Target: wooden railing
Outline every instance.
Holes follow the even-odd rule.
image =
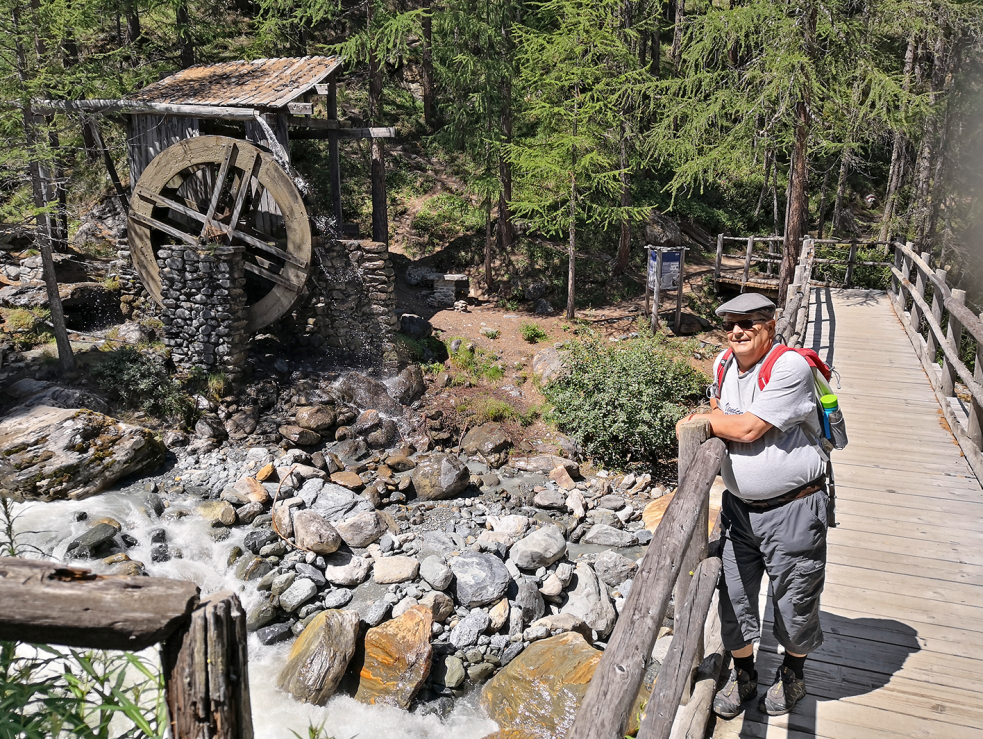
[[[949,427],[977,477],[983,481],[983,424],[983,314],[977,316],[965,306],[966,291],[948,287],[946,270],[932,268],[930,253],[917,254],[910,242],[906,244],[893,243],[894,257],[890,295],[893,309],[906,331],[933,387]],[[971,371],[960,357],[964,331],[975,340],[975,367]],[[969,401],[964,403],[956,394],[957,380],[965,386]],[[886,367],[882,371],[887,374],[891,369]]]
[[[726,450],[722,440],[709,437],[709,422],[697,419],[682,426],[679,445],[679,486],[649,545],[622,612],[566,739],[623,739],[655,640],[675,591],[675,628],[671,645],[647,703],[638,735],[639,739],[667,739],[681,701],[688,705],[679,721],[688,722],[691,728],[684,736],[702,739],[723,657],[718,631],[711,630],[705,643],[704,629],[721,567],[719,556],[707,556],[711,544],[719,538],[719,526],[708,540],[709,492]],[[695,669],[697,681],[690,698],[691,682]]]
[[[781,264],[781,254],[775,251],[776,244],[780,249],[784,241],[784,237],[764,236],[733,237],[718,233],[714,275],[715,281],[720,282],[723,276],[722,259],[725,253],[727,242],[738,242],[744,245],[743,253],[744,263],[740,278],[732,277],[723,279],[743,288],[747,286],[770,287],[777,285],[777,271],[774,266]],[[888,261],[863,261],[857,259],[860,248],[878,246],[883,247],[886,254],[892,243],[879,241],[846,241],[831,239],[805,239],[803,243],[810,241],[814,247],[821,245],[832,247],[841,247],[847,254],[845,259],[825,258],[814,257],[813,264],[837,265],[845,267],[844,281],[822,281],[812,280],[813,286],[832,286],[853,287],[855,268],[859,266],[871,266],[890,267],[892,263]],[[752,265],[765,265],[765,273],[756,276],[751,274]],[[767,245],[767,255],[755,250],[755,247],[762,244]]]
[[[190,582],[160,578],[100,576],[85,570],[44,561],[0,557],[0,639],[39,644],[51,644],[88,649],[140,650],[162,641],[162,666],[172,739],[253,739],[248,680],[245,614],[235,594],[222,593],[200,600],[198,587]]]

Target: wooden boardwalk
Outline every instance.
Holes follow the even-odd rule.
[[[834,453],[839,528],[830,530],[826,589],[821,603],[826,642],[806,663],[807,697],[786,717],[767,717],[752,706],[745,715],[729,722],[717,720],[714,739],[773,738],[885,739],[899,737],[966,739],[983,737],[983,491],[944,422],[937,399],[886,294],[871,291],[814,289],[806,343],[837,369],[843,381],[838,393],[850,436],[848,449]],[[769,684],[780,661],[772,631],[770,602],[757,664],[761,681]]]

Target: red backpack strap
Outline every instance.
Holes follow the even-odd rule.
[[[722,386],[727,367],[733,355],[732,349],[728,348],[722,354],[719,361],[716,372],[717,398],[719,399]]]
[[[818,369],[828,382],[831,378],[832,373],[830,369],[814,350],[806,348],[795,349],[795,351],[805,359],[811,367]]]
[[[795,351],[786,345],[782,344],[776,344],[776,346],[771,350],[758,373],[758,388],[763,391],[770,379],[774,365],[780,357],[788,351]]]

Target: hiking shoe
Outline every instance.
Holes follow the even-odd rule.
[[[774,683],[759,703],[759,709],[768,715],[775,716],[789,713],[797,702],[807,694],[804,679],[797,679],[791,668],[783,665],[777,671]]]
[[[757,696],[757,677],[736,667],[732,669],[730,677],[727,682],[716,694],[713,704],[713,710],[720,718],[731,719],[735,717],[741,712],[743,703]]]

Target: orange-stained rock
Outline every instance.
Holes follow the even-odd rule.
[[[482,690],[481,703],[490,718],[499,725],[501,731],[491,736],[500,739],[550,739],[565,736],[570,728],[602,654],[577,633],[567,633],[533,643],[488,682]],[[629,734],[637,731],[641,702],[650,694],[652,683],[644,679],[628,723]]]
[[[673,492],[663,496],[649,503],[643,510],[642,518],[645,528],[653,534],[664,516],[669,504],[675,496],[675,490]],[[708,534],[712,532],[720,511],[719,496],[715,504],[712,495],[709,510],[709,515]]]
[[[294,643],[287,662],[277,677],[277,686],[298,700],[323,706],[336,690],[355,651],[359,622],[358,614],[354,611],[328,610],[317,615],[306,627]]]
[[[430,609],[420,605],[412,607],[398,617],[367,631],[364,644],[364,658],[358,678],[358,687],[354,697],[358,701],[368,704],[384,703],[406,709],[429,675],[432,661],[432,647],[430,641],[433,617]]]
[[[353,471],[346,470],[332,474],[330,478],[332,482],[355,491],[360,490],[364,487],[364,483],[358,474]]]
[[[252,502],[260,503],[265,505],[270,502],[270,497],[269,493],[263,485],[255,478],[246,476],[236,482],[234,486],[237,491],[244,495]]]
[[[275,469],[273,463],[268,463],[259,470],[256,475],[256,479],[261,482],[265,481],[269,481],[273,474]]]
[[[549,474],[549,478],[555,482],[564,490],[570,491],[576,488],[576,484],[569,473],[566,468],[561,465],[553,469]]]

